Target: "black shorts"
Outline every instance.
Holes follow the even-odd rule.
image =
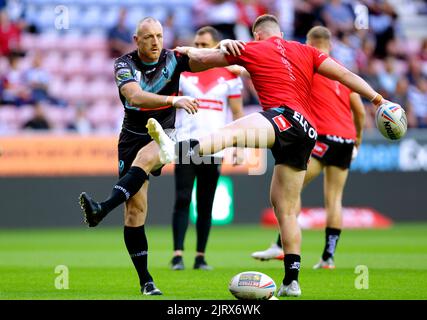
[[[119,176],[120,178],[127,173],[133,162],[139,150],[152,141],[152,138],[146,133],[139,133],[133,132],[123,127],[119,137],[118,150],[119,168]],[[175,133],[175,129],[165,129],[165,131],[168,135],[174,139],[173,136]],[[151,172],[151,175],[155,176],[159,176],[161,172],[162,167],[157,170]]]
[[[276,164],[285,164],[302,170],[306,170],[309,159],[317,137],[317,132],[303,116],[303,115],[287,107],[282,107],[278,108],[274,108],[259,112],[272,123],[275,131],[275,141],[273,146],[271,149]]]
[[[344,169],[348,169],[351,163],[353,150],[355,141],[351,139],[348,139],[337,136],[323,135],[319,135],[315,146],[312,152],[312,157],[320,161],[323,165],[328,166],[336,166]]]

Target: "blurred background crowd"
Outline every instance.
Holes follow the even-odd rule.
[[[0,0],[0,134],[13,134],[28,129],[66,131],[84,134],[117,132],[121,125],[123,110],[113,78],[113,62],[115,58],[133,49],[132,37],[137,21],[146,16],[153,16],[162,22],[164,29],[164,48],[173,48],[178,45],[190,45],[196,29],[209,24],[217,28],[225,38],[251,40],[250,26],[259,14],[273,13],[280,19],[285,39],[305,42],[305,34],[314,25],[326,25],[334,35],[332,55],[351,70],[359,74],[386,98],[402,105],[407,111],[410,128],[427,128],[427,2],[423,0],[204,0],[63,0],[59,4],[58,0]],[[258,100],[250,80],[245,78],[244,103],[246,113],[258,108]],[[366,127],[374,128],[372,106],[365,100],[368,113]]]

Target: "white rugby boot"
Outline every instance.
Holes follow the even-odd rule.
[[[286,296],[297,297],[301,296],[301,290],[299,284],[296,280],[293,280],[289,285],[285,285],[282,283],[277,293],[277,296]]]
[[[335,269],[335,267],[334,260],[331,258],[329,258],[325,261],[321,258],[319,262],[313,266],[313,269]]]
[[[175,157],[175,142],[171,139],[169,137],[164,131],[161,125],[153,118],[149,118],[146,126],[148,130],[148,133],[152,138],[158,144],[160,148],[159,156],[162,164],[166,164],[174,161]]]
[[[280,247],[275,243],[273,243],[269,248],[263,251],[260,251],[254,252],[250,255],[255,259],[257,259],[263,261],[267,261],[272,259],[283,260],[284,256],[283,249]]]

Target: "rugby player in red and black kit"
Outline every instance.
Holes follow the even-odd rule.
[[[323,268],[328,269],[335,268],[334,255],[341,232],[342,222],[342,196],[352,158],[353,153],[361,144],[365,115],[364,106],[359,95],[336,81],[331,80],[316,73],[313,78],[311,96],[311,110],[317,129],[318,137],[309,162],[303,185],[303,189],[323,171],[324,175],[324,198],[326,213],[325,246],[320,261],[313,267],[317,269]],[[307,44],[312,46],[329,55],[331,47],[331,33],[327,28],[320,26],[315,26],[307,33]],[[252,257],[259,260],[284,259],[280,235],[275,243],[266,250],[252,253]]]
[[[257,18],[253,27],[253,33],[256,41],[250,42],[245,45],[240,41],[222,40],[220,49],[198,49],[190,47],[176,47],[176,51],[189,55],[190,61],[197,61],[207,67],[215,67],[236,64],[242,65],[250,74],[264,111],[246,116],[230,123],[211,135],[192,140],[175,143],[166,135],[161,126],[155,119],[149,119],[147,124],[148,132],[157,143],[159,152],[153,153],[149,151],[139,152],[133,164],[146,172],[151,172],[155,167],[175,160],[175,155],[180,153],[183,157],[213,154],[225,148],[236,146],[238,141],[243,141],[241,147],[267,148],[271,149],[276,162],[273,174],[270,193],[271,201],[280,226],[284,251],[286,255],[284,260],[285,276],[277,295],[298,296],[302,293],[298,281],[300,265],[301,233],[297,220],[299,199],[309,158],[317,137],[317,132],[312,123],[310,111],[310,99],[312,79],[315,72],[319,73],[342,83],[354,91],[368,98],[377,106],[386,101],[362,79],[331,59],[325,54],[312,47],[295,42],[284,40],[276,16],[264,15]],[[182,152],[188,147],[190,152]],[[178,161],[187,161],[187,159],[178,159]],[[229,50],[233,55],[228,54]]]
[[[137,50],[124,55],[116,60],[114,66],[115,79],[119,90],[120,97],[125,109],[125,115],[118,143],[119,173],[120,179],[113,189],[111,196],[105,202],[97,203],[85,192],[80,195],[79,200],[85,217],[85,221],[90,227],[94,227],[112,210],[125,201],[124,232],[124,239],[128,251],[139,277],[142,293],[146,295],[162,295],[161,291],[155,286],[147,266],[148,245],[144,226],[147,213],[147,202],[148,174],[159,175],[162,166],[159,162],[146,172],[133,164],[148,158],[143,154],[158,154],[159,148],[147,133],[146,125],[149,118],[156,118],[166,130],[173,134],[175,119],[176,108],[181,108],[190,113],[197,112],[198,102],[191,97],[181,96],[177,97],[179,86],[179,78],[181,73],[187,71],[195,72],[204,70],[209,67],[200,63],[193,61],[186,56],[170,50],[163,49],[163,31],[160,22],[153,18],[149,17],[141,20],[138,24],[133,38],[137,46]]]

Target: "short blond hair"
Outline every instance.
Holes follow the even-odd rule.
[[[316,26],[312,28],[311,28],[307,34],[307,39],[310,40],[325,40],[330,41],[332,36],[330,30],[327,28],[323,26]]]

